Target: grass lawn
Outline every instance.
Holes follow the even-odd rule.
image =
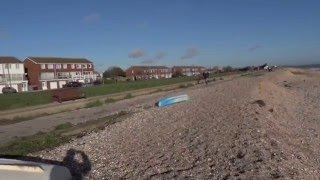
[[[195,77],[183,77],[179,78],[161,79],[156,79],[140,81],[130,82],[120,82],[111,84],[107,84],[99,86],[95,86],[87,87],[82,88],[82,91],[86,93],[87,97],[91,97],[96,96],[109,94],[123,92],[127,91],[134,90],[149,88],[160,86],[170,85],[180,83],[187,82],[195,80]]]
[[[5,110],[19,108],[30,106],[38,105],[42,104],[46,104],[52,102],[52,98],[51,91],[41,91],[37,92],[28,92],[12,94],[0,94],[0,110]]]

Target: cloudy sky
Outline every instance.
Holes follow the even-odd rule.
[[[107,1],[99,0],[28,0],[28,3],[20,0],[0,0],[0,55],[11,55],[22,59],[27,56],[85,57],[93,61],[101,68],[106,68],[110,66],[119,66],[125,68],[131,65],[201,65],[209,66],[220,65],[244,66],[260,64],[266,62],[277,64],[306,64],[320,62],[320,0],[203,0],[199,1],[193,0],[111,0]]]

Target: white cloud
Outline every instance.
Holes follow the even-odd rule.
[[[248,51],[252,52],[257,50],[258,49],[262,48],[263,46],[259,44],[255,45],[249,48]]]
[[[95,13],[88,15],[83,18],[83,20],[84,22],[89,24],[94,23],[96,23],[100,21],[101,17],[99,14]]]
[[[190,59],[198,55],[199,54],[199,50],[196,48],[188,48],[188,50],[187,48],[185,53],[181,58],[182,60],[189,59]]]
[[[136,48],[132,50],[128,55],[129,58],[139,58],[144,56],[145,54],[144,50],[140,48]]]

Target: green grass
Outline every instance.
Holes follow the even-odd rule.
[[[96,100],[96,101],[86,103],[85,108],[89,108],[96,107],[104,105],[103,104],[100,100]]]
[[[111,84],[106,84],[99,86],[86,87],[82,88],[82,91],[86,93],[87,97],[91,97],[95,96],[104,95],[122,92],[133,90],[156,87],[160,86],[169,85],[185,82],[191,81],[195,80],[195,77],[183,77],[179,78],[161,79],[142,80],[138,81],[124,82],[119,82]]]
[[[79,138],[83,136],[88,132],[96,131],[95,132],[105,129],[106,126],[122,121],[124,116],[128,115],[128,112],[122,111],[117,114],[110,116],[100,118],[96,120],[90,121],[76,125],[71,125],[73,124],[67,123],[61,124],[55,127],[55,129],[47,133],[42,132],[38,132],[37,134],[31,136],[23,137],[19,137],[14,140],[0,146],[0,155],[26,155],[30,153],[53,148],[68,142],[73,138]]]
[[[52,102],[52,95],[50,91],[41,91],[37,92],[29,92],[13,94],[0,94],[0,110],[5,110],[19,108],[30,106],[45,104]]]
[[[60,136],[58,132],[54,131],[47,133],[43,133],[41,132],[35,135],[27,137],[21,138],[19,138],[0,148],[0,154],[5,155],[25,155],[29,153],[42,150],[48,148],[52,148],[60,145],[70,140],[70,137],[64,136]]]

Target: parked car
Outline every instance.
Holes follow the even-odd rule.
[[[63,84],[63,88],[72,87],[82,87],[82,83],[80,82],[70,82],[66,83],[64,86]]]
[[[17,93],[17,90],[15,88],[11,87],[6,87],[2,88],[2,93],[4,94]]]

